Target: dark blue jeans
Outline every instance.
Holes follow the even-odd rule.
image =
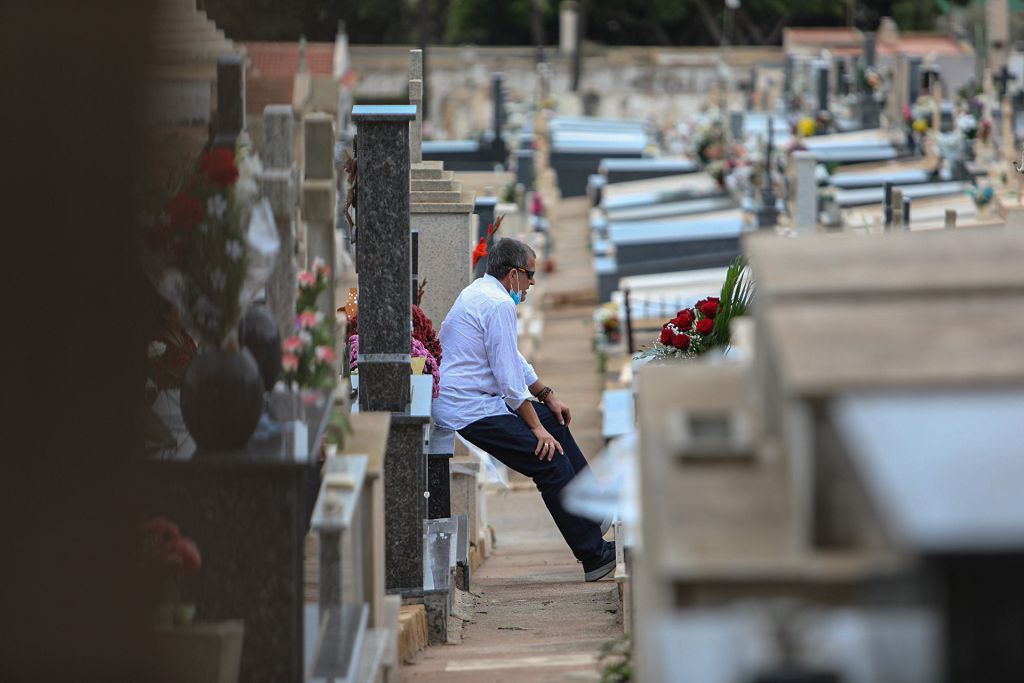
[[[551,461],[539,459],[535,452],[537,438],[522,419],[515,413],[478,420],[458,431],[463,438],[494,457],[510,468],[533,479],[556,525],[575,556],[587,566],[601,560],[604,544],[599,523],[570,514],[561,506],[561,490],[579,473],[588,467],[586,460],[567,427],[559,424],[556,415],[542,403],[535,403],[534,407],[543,426],[562,446],[565,455],[556,452]]]

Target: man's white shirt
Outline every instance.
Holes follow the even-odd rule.
[[[527,387],[538,379],[532,366],[523,358],[518,349],[515,305],[509,293],[495,277],[486,274],[463,290],[441,325],[439,337],[442,349],[439,395],[433,402],[433,419],[439,426],[457,430],[483,418],[509,414],[509,409],[515,410],[531,396]]]

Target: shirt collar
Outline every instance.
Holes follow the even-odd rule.
[[[502,293],[508,294],[508,291],[497,278],[489,274],[485,273],[482,279],[486,282],[497,288],[501,290]]]

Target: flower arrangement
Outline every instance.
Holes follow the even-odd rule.
[[[715,348],[728,348],[730,340],[730,324],[732,319],[745,314],[749,307],[753,292],[753,286],[747,275],[745,258],[740,256],[729,266],[719,297],[708,297],[697,302],[693,308],[682,309],[664,325],[657,341],[634,356],[635,359],[646,358],[662,359],[671,358],[681,358],[692,359]]]
[[[181,604],[184,576],[195,574],[201,569],[202,562],[200,553],[194,541],[181,535],[179,526],[164,517],[154,517],[143,523],[143,537],[140,567],[145,572],[151,575],[156,593],[154,616],[155,620],[167,626],[171,623],[188,624],[194,614],[194,605]]]
[[[881,75],[877,70],[862,65],[857,72],[857,81],[861,91],[871,95],[876,102],[880,102],[884,101],[883,79]]]
[[[594,318],[598,343],[613,344],[619,342],[621,326],[618,314],[618,305],[613,302],[609,302],[604,304],[595,311]]]
[[[431,373],[434,378],[433,398],[437,398],[439,391],[439,367],[442,357],[442,348],[431,321],[418,305],[412,305],[413,324],[412,339],[412,357],[425,357],[423,373]],[[358,316],[352,316],[349,323],[349,352],[350,366],[354,371],[358,366]]]
[[[290,388],[315,389],[330,389],[336,384],[336,354],[334,350],[333,321],[326,320],[324,314],[316,310],[317,298],[331,285],[330,270],[320,258],[313,260],[312,269],[300,271],[297,277],[298,285],[296,304],[296,333],[282,341],[282,369],[286,385]]]
[[[144,258],[147,270],[163,296],[178,307],[185,326],[196,334],[201,342],[221,346],[234,331],[244,306],[255,297],[269,276],[279,244],[272,212],[266,199],[257,201],[259,191],[257,181],[261,170],[260,161],[245,148],[208,148],[182,182],[172,183],[172,196],[155,216],[144,217]]]
[[[963,134],[966,139],[971,140],[976,138],[978,131],[978,123],[977,119],[973,114],[967,113],[962,113],[957,119],[956,124],[957,130]]]
[[[499,230],[504,217],[504,215],[499,215],[494,222],[488,225],[487,237],[481,237],[472,254],[472,267],[475,269],[479,260],[487,257],[488,252],[488,248],[493,239],[493,235]]]
[[[726,131],[724,118],[720,110],[716,107],[710,107],[704,114],[689,137],[693,154],[704,166],[715,161],[724,160],[727,156]]]
[[[181,325],[179,316],[173,306],[165,304],[160,327],[156,335],[149,343],[147,349],[147,392],[153,392],[180,389],[186,372],[197,351],[197,344]]]
[[[411,357],[421,357],[425,359],[423,374],[430,373],[433,377],[433,382],[432,397],[437,398],[439,394],[439,368],[436,360],[433,355],[424,345],[419,339],[411,338]],[[358,360],[359,338],[358,334],[349,336],[349,355],[350,367],[354,372],[358,367]]]
[[[804,116],[797,122],[794,132],[800,137],[809,137],[815,135],[817,128],[817,124],[814,118]]]

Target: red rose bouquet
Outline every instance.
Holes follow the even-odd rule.
[[[747,276],[745,259],[741,256],[737,258],[729,268],[719,297],[708,297],[699,301],[691,308],[686,308],[677,312],[676,316],[664,324],[658,339],[649,347],[636,354],[635,358],[693,358],[716,348],[727,348],[729,344],[731,319],[746,313],[752,297],[753,287]]]
[[[204,343],[219,346],[234,332],[242,310],[259,292],[269,277],[279,245],[274,219],[268,200],[259,200],[258,178],[262,170],[258,158],[242,146],[238,149],[216,148],[207,149],[183,178],[168,182],[171,197],[161,207],[144,218],[143,253],[147,272],[161,294],[178,308],[186,328]]]

